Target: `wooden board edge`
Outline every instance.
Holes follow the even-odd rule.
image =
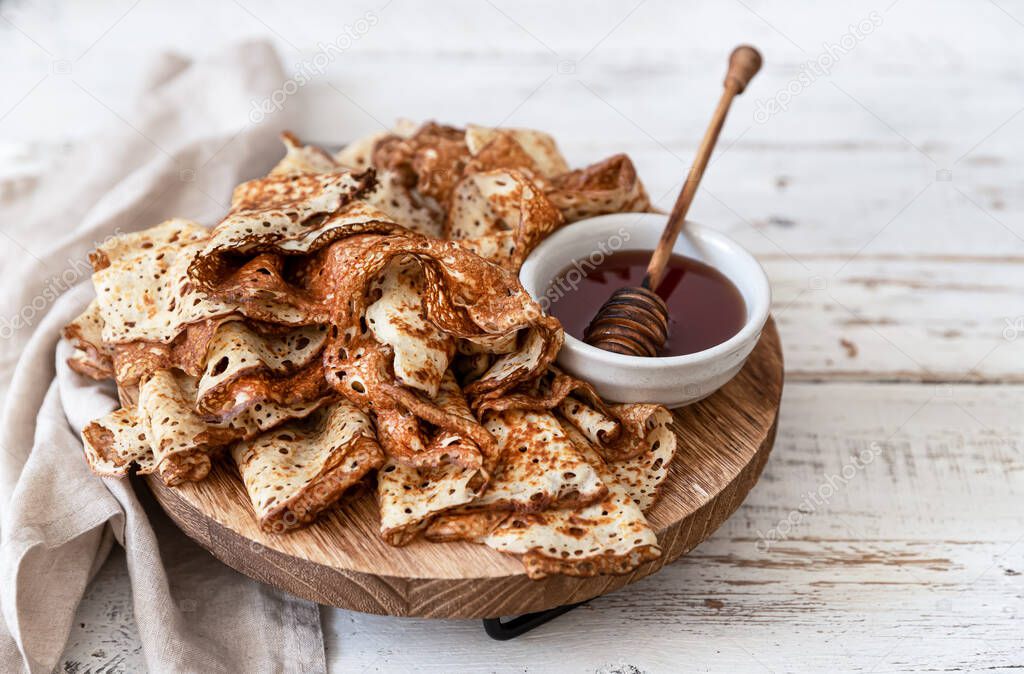
[[[185,501],[157,477],[147,476],[146,481],[158,501],[174,522],[215,557],[232,568],[257,581],[314,602],[371,614],[410,617],[462,619],[497,617],[537,611],[586,600],[615,591],[660,570],[700,544],[736,511],[759,478],[773,447],[778,423],[778,408],[768,434],[755,456],[728,486],[690,515],[658,532],[662,556],[626,575],[577,578],[554,576],[538,581],[529,580],[525,574],[485,579],[412,579],[370,574],[327,567],[260,545],[207,517]],[[252,554],[240,554],[238,550],[247,550]]]

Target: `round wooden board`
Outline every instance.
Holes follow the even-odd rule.
[[[517,615],[581,601],[619,589],[662,568],[706,539],[735,511],[759,477],[774,441],[783,377],[782,353],[775,324],[770,318],[759,343],[741,372],[727,385],[705,400],[674,412],[679,449],[659,500],[648,516],[661,544],[662,556],[627,575],[590,578],[551,577],[536,581],[527,578],[518,559],[478,544],[417,542],[402,548],[390,547],[379,538],[377,509],[371,492],[364,493],[325,514],[309,528],[285,535],[264,534],[259,528],[241,482],[230,466],[220,465],[204,481],[170,489],[154,476],[146,478],[160,504],[187,534],[225,563],[255,579],[316,602],[368,613],[441,618],[475,618]]]

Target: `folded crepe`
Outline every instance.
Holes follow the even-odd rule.
[[[501,552],[521,555],[527,575],[534,580],[553,574],[586,577],[604,574],[623,574],[632,572],[642,564],[659,557],[661,552],[656,535],[624,487],[617,482],[596,453],[584,452],[585,457],[608,486],[607,495],[600,501],[580,508],[551,510],[540,513],[517,514],[505,520],[482,539],[485,544]]]
[[[542,180],[554,178],[569,171],[569,166],[558,148],[555,139],[544,132],[528,129],[482,127],[471,124],[466,127],[465,138],[468,150],[473,157],[475,164],[487,170],[497,168],[516,168],[529,171],[530,174]]]
[[[471,506],[475,509],[498,509],[535,512],[554,507],[567,507],[590,503],[602,498],[607,492],[607,488],[594,469],[583,457],[573,444],[556,418],[552,414],[518,410],[511,410],[490,415],[485,422],[485,426],[497,440],[500,453],[499,467],[495,470],[488,488]]]
[[[157,370],[140,384],[137,404],[119,409],[90,423],[82,432],[86,457],[94,473],[106,476],[124,476],[134,469],[140,474],[158,473],[163,481],[170,486],[203,479],[211,469],[211,459],[225,446],[237,440],[251,438],[291,419],[304,418],[331,400],[328,396],[297,403],[254,402],[228,419],[211,420],[196,412],[196,378],[171,370]]]
[[[467,511],[439,516],[425,529],[425,537],[434,541],[468,540],[482,543],[499,551],[521,556],[528,576],[537,579],[553,574],[587,577],[596,575],[630,573],[642,564],[660,556],[661,552],[655,533],[643,516],[642,498],[652,500],[663,475],[671,458],[665,449],[650,447],[650,455],[632,465],[624,474],[640,481],[635,483],[620,482],[616,470],[599,456],[588,439],[570,424],[564,424],[563,432],[608,490],[599,501],[567,507],[552,507],[539,512]],[[657,469],[653,467],[655,453],[661,461]],[[651,438],[652,443],[662,441],[661,435]]]
[[[555,207],[559,209],[567,223],[606,214],[628,212],[645,212],[651,210],[650,200],[629,157],[623,154],[618,154],[587,167],[559,175],[552,180],[546,196]]]
[[[445,225],[446,238],[462,241],[465,246],[479,255],[511,270],[517,270],[528,255],[543,239],[562,225],[564,221],[559,211],[550,203],[541,190],[522,173],[509,168],[471,174],[455,186]]]
[[[523,558],[528,575],[623,573],[658,555],[657,543],[641,513],[653,506],[677,448],[667,411],[655,405],[607,405],[587,383],[559,372],[552,364],[564,338],[559,321],[545,315],[517,281],[518,268],[533,248],[564,223],[594,214],[649,209],[647,194],[624,154],[573,172],[549,135],[531,130],[404,123],[331,154],[284,133],[285,156],[267,176],[241,184],[234,191],[229,212],[211,230],[181,218],[104,242],[92,255],[97,299],[64,332],[75,348],[68,364],[83,375],[116,381],[122,406],[84,429],[85,456],[97,475],[155,474],[171,486],[204,478],[222,456],[231,456],[262,529],[279,534],[308,524],[359,484],[374,485],[380,513],[380,536],[391,545],[404,545],[421,535],[430,540],[472,540]]]
[[[656,502],[662,485],[667,478],[677,449],[678,437],[671,427],[672,414],[662,406],[633,404],[613,406],[614,413],[625,424],[629,436],[643,439],[638,443],[643,451],[626,453],[632,456],[608,462],[607,466],[617,483],[623,486],[634,503],[646,514]],[[595,446],[594,450],[600,454],[601,446]]]
[[[480,468],[466,468],[453,464],[446,464],[430,469],[420,469],[405,465],[392,459],[378,472],[377,492],[381,524],[381,536],[388,544],[399,546],[410,542],[441,513],[470,503],[478,497],[486,485],[486,473]]]
[[[62,334],[72,345],[74,350],[68,361],[68,365],[79,374],[98,380],[108,379],[114,377],[114,348],[103,341],[103,320],[101,307],[94,298],[83,313],[63,329]]]
[[[255,439],[238,443],[232,447],[231,454],[239,470],[261,528],[269,533],[282,533],[312,522],[322,510],[334,504],[343,493],[383,463],[383,454],[374,436],[371,422],[367,415],[347,401],[338,401],[323,408],[306,420],[290,422]]]

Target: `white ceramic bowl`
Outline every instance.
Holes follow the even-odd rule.
[[[708,396],[735,376],[756,344],[769,314],[771,295],[767,276],[757,261],[733,240],[712,229],[687,221],[673,251],[700,260],[719,270],[735,284],[745,301],[747,313],[746,322],[737,334],[723,343],[693,354],[656,358],[626,356],[594,348],[567,333],[557,362],[570,373],[593,384],[602,397],[617,402],[657,402],[673,408],[686,405]],[[520,280],[527,291],[547,310],[553,300],[546,295],[553,279],[575,261],[589,260],[595,265],[607,253],[630,250],[653,250],[667,221],[667,215],[644,213],[625,213],[602,216],[577,222],[558,231],[541,243],[526,260],[520,271]],[[566,295],[553,301],[571,301],[571,295]]]

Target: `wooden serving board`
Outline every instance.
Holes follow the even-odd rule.
[[[368,613],[441,618],[473,618],[511,616],[589,599],[618,589],[656,571],[704,541],[736,510],[760,475],[774,441],[783,379],[783,364],[778,332],[771,318],[745,367],[730,383],[705,400],[674,412],[679,449],[659,500],[648,516],[658,534],[663,556],[626,575],[583,578],[553,576],[537,581],[528,579],[519,560],[478,544],[415,542],[401,549],[387,545],[378,536],[379,519],[373,495],[367,492],[322,515],[314,525],[293,533],[276,536],[259,530],[241,481],[230,466],[218,465],[205,480],[172,489],[153,476],[146,478],[159,503],[184,531],[223,562],[251,577],[316,602]]]

